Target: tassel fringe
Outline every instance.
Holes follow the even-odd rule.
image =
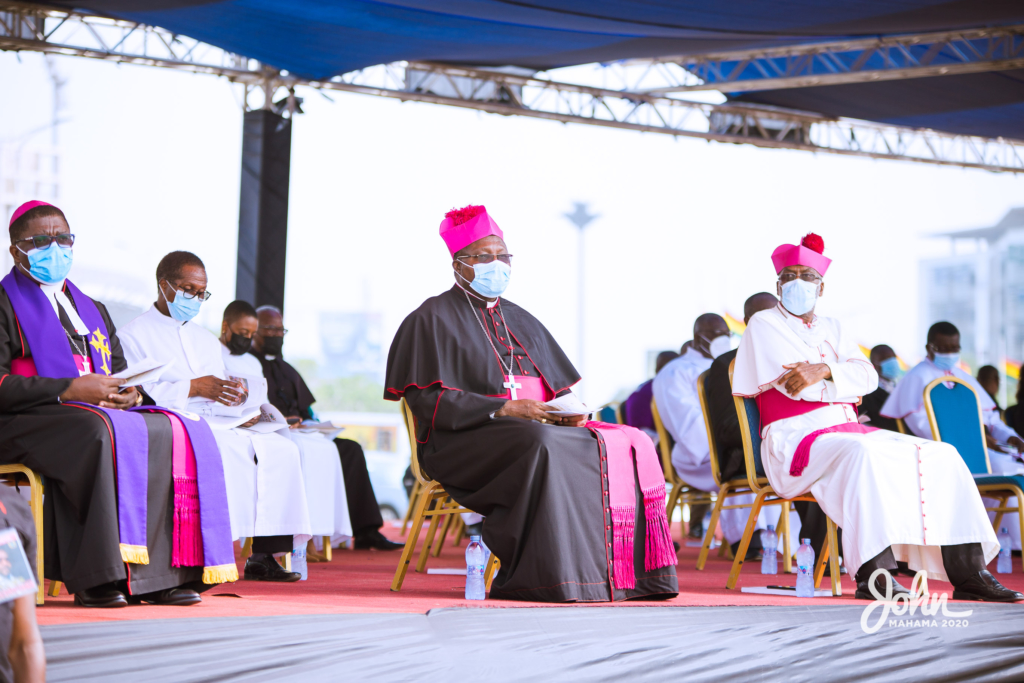
[[[645,509],[646,530],[645,571],[678,564],[666,512],[665,502],[666,492],[664,484],[643,491],[643,497]]]
[[[174,524],[172,566],[176,567],[189,566],[203,566],[204,558],[200,520],[200,511],[197,478],[174,476]]]
[[[209,567],[204,567],[202,581],[206,584],[215,584],[238,581],[239,577],[237,568],[235,564],[228,564]]]
[[[128,563],[145,565],[149,564],[149,559],[148,550],[146,546],[123,544],[120,544],[120,551],[123,562]]]
[[[611,510],[613,533],[613,581],[615,589],[626,590],[636,588],[636,581],[633,560],[633,547],[635,527],[635,509],[625,506],[613,506]]]

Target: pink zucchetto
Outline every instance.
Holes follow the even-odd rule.
[[[820,275],[824,276],[831,263],[831,259],[823,256],[824,243],[821,237],[813,233],[808,233],[801,241],[801,245],[793,245],[787,244],[781,245],[774,250],[771,257],[777,273],[781,273],[784,268],[797,265],[809,267],[817,271]]]
[[[471,205],[460,209],[454,209],[448,212],[445,219],[440,225],[439,233],[449,250],[452,257],[460,250],[478,240],[493,234],[503,239],[503,232],[488,214],[485,207]]]
[[[23,215],[27,212],[35,208],[42,206],[54,206],[51,204],[37,200],[33,200],[24,203],[17,208],[13,213],[9,224],[9,228]]]

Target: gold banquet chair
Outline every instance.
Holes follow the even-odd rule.
[[[710,417],[705,389],[705,380],[710,371],[705,371],[698,377],[697,384],[698,395],[707,432],[713,477],[716,484],[720,487],[696,566],[699,571],[704,569],[708,554],[721,513],[722,509],[734,509],[751,508],[753,503],[726,505],[727,499],[739,495],[752,494],[753,490],[747,477],[742,477],[722,482],[717,443]],[[779,522],[779,532],[787,551],[783,553],[783,573],[792,573],[791,556],[788,550],[790,548],[789,501],[781,501],[782,511]]]
[[[1022,530],[1024,526],[1024,475],[1000,475],[992,474],[979,398],[974,388],[969,383],[952,376],[937,378],[924,388],[924,404],[934,440],[951,444],[957,449],[974,478],[979,492],[984,498],[993,498],[999,501],[998,505],[985,509],[996,514],[993,526],[998,533],[1005,512],[1016,513]],[[1008,500],[1014,497],[1018,500],[1016,506],[1008,506]]]
[[[682,516],[684,506],[702,505],[711,505],[716,501],[713,494],[695,488],[686,483],[679,475],[672,462],[671,454],[674,442],[665,427],[656,404],[656,400],[652,398],[651,409],[656,430],[659,438],[658,447],[665,478],[668,495],[666,507],[668,521],[671,526],[674,509],[678,507]],[[710,526],[713,534],[714,523]]]
[[[741,433],[749,489],[756,495],[727,583],[728,590],[735,588],[755,527],[762,506],[802,501],[816,502],[813,495],[808,494],[787,499],[778,495],[767,480],[761,457],[760,412],[755,399],[738,396],[733,396]],[[842,596],[836,526],[831,518],[827,518],[827,540],[817,561],[815,576],[815,589],[820,586],[827,561],[830,567],[833,596]],[[730,363],[729,372],[731,384],[735,359]],[[789,554],[790,548],[786,546],[785,555]],[[788,515],[785,523],[788,527]]]
[[[453,518],[464,512],[472,512],[468,508],[462,507],[449,497],[439,482],[425,478],[419,466],[416,435],[415,418],[404,397],[401,401],[402,411],[410,442],[411,456],[411,468],[419,486],[420,491],[415,502],[415,510],[411,518],[411,526],[391,586],[391,591],[400,591],[404,581],[424,521],[429,517],[430,523],[425,540],[420,552],[416,567],[416,572],[423,572],[442,517],[448,517],[445,521],[445,531]],[[491,561],[486,569],[485,582],[488,591],[499,564],[498,557],[491,552]],[[443,541],[443,536],[438,547]]]
[[[29,504],[35,525],[36,535],[36,565],[38,590],[36,600],[37,605],[43,605],[46,593],[44,578],[44,550],[43,527],[43,489],[42,478],[29,468],[20,464],[6,464],[0,466],[0,477],[7,479],[17,484],[19,476],[23,476],[27,481],[30,488],[30,499]],[[50,597],[57,597],[62,582],[52,581],[50,588]]]

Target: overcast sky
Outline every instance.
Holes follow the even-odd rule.
[[[333,102],[306,90],[305,114],[296,119],[293,139],[286,294],[287,356],[316,358],[320,353],[318,312],[376,310],[384,314],[386,341],[420,301],[451,286],[450,257],[436,232],[446,210],[471,203],[484,204],[503,230],[516,263],[507,296],[544,322],[576,362],[576,229],[561,216],[580,200],[601,216],[587,229],[587,343],[585,399],[596,405],[644,379],[646,351],[678,347],[691,336],[693,319],[707,310],[742,316],[743,299],[760,290],[775,291],[770,251],[813,230],[822,235],[833,263],[819,313],[839,317],[865,346],[887,342],[911,362],[921,357],[924,343],[918,312],[918,258],[949,254],[949,242],[927,238],[928,233],[993,225],[1011,207],[1024,205],[1024,178],[978,171],[719,144],[650,134],[493,115],[420,103],[403,103],[354,94],[332,94]],[[77,236],[76,265],[117,270],[131,287],[154,290],[155,263],[170,249],[191,249],[207,263],[213,297],[204,307],[202,322],[217,327],[223,307],[233,299],[242,117],[236,87],[217,78],[72,58],[54,60],[67,81],[67,123],[59,130],[64,163],[62,205]],[[49,121],[52,89],[42,55],[0,53],[0,140],[14,140]]]

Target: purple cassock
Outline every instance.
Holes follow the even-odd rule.
[[[623,417],[626,424],[639,429],[648,429],[654,432],[655,426],[651,406],[653,398],[653,379],[642,383],[624,402]]]

